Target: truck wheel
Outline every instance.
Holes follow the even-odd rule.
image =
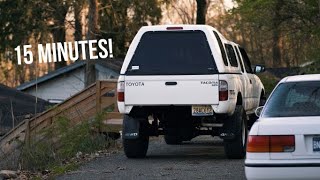
[[[226,154],[228,158],[233,159],[241,159],[245,157],[246,151],[246,146],[248,133],[247,126],[246,114],[242,106],[237,104],[234,114],[229,118],[225,121],[228,121],[226,125],[227,125],[226,128],[230,131],[234,133],[234,138],[232,139],[225,139],[224,142],[224,149]]]
[[[258,118],[254,112],[253,114],[249,115],[249,120],[247,126],[249,130],[250,130],[253,125],[257,120]],[[266,97],[262,94],[260,99],[259,102],[259,106],[264,106],[266,101]]]
[[[147,127],[146,123],[141,122],[141,119],[133,118],[132,118],[128,120],[131,120],[138,121],[139,125],[139,136],[133,139],[123,138],[123,144],[125,155],[129,158],[143,158],[146,156],[148,148],[149,142],[149,136],[146,131],[147,131]],[[125,134],[125,127],[123,130],[123,134]],[[126,116],[124,119],[125,122],[126,118]]]
[[[259,106],[264,106],[266,102],[267,97],[266,99],[266,97],[262,95],[259,101]]]
[[[182,143],[182,141],[180,137],[172,135],[165,135],[164,137],[166,144],[171,145],[177,145]]]
[[[140,137],[137,139],[124,139],[123,141],[124,151],[127,157],[130,158],[144,158],[146,155],[148,147],[149,142],[149,138],[148,136],[146,137]]]

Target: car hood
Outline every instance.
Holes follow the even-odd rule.
[[[320,134],[320,116],[316,116],[308,117],[304,116],[306,117],[292,117],[270,118],[260,118],[255,124],[252,130],[252,133],[250,132],[251,135],[280,135],[299,134],[304,134],[304,135],[308,134],[313,135]]]

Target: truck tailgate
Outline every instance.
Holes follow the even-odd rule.
[[[210,105],[214,104],[218,104],[219,100],[219,78],[217,74],[210,75],[199,75],[195,76],[191,75],[151,76],[125,76],[125,104],[130,105],[197,105],[195,104],[204,105],[206,104]]]

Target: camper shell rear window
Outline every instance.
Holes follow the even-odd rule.
[[[207,74],[213,74],[218,73],[216,65],[204,31],[197,30],[193,31],[159,31],[147,32],[143,34],[126,71],[126,75],[184,75]]]

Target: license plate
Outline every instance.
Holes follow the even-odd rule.
[[[313,137],[313,151],[316,152],[320,152],[320,137]]]
[[[209,116],[213,115],[213,110],[211,106],[209,105],[196,105],[192,106],[192,116]]]

